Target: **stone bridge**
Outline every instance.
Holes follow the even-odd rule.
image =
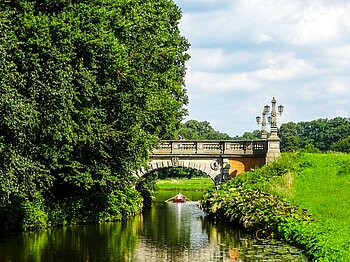
[[[150,156],[150,160],[148,167],[138,172],[137,176],[143,177],[158,169],[173,167],[184,167],[199,170],[207,174],[214,182],[217,185],[224,181],[228,180],[242,172],[250,170],[270,162],[279,157],[279,139],[271,142],[269,138],[269,141],[265,140],[253,141],[212,141],[170,140],[164,141],[154,150]]]

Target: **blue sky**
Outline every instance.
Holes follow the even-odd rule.
[[[337,0],[178,0],[174,1],[182,9],[183,15],[180,25],[181,34],[187,38],[191,45],[189,52],[191,59],[187,63],[186,86],[189,98],[189,116],[185,119],[208,120],[215,129],[232,135],[239,135],[246,131],[250,131],[260,128],[256,125],[255,117],[261,114],[264,104],[270,104],[271,98],[275,96],[278,104],[284,105],[286,111],[278,120],[278,124],[289,122],[309,121],[320,118],[332,118],[337,116],[350,117],[350,2]]]

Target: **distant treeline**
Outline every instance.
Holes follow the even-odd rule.
[[[219,132],[219,131],[214,130],[214,129],[208,121],[198,122],[200,121],[194,120],[189,120],[188,122],[182,123],[179,132],[179,138],[182,139],[182,138],[188,140],[229,140],[233,138],[228,135],[229,134]]]
[[[281,125],[279,129],[279,136],[281,139],[281,151],[286,152],[302,150],[313,152],[317,152],[336,151],[350,153],[350,118],[337,117],[332,119],[321,119],[305,122],[297,122],[299,123],[289,122]],[[228,140],[232,139],[237,140],[257,140],[261,138],[261,130],[255,130],[251,132],[246,132],[241,136],[237,135],[233,137],[215,130],[208,121],[201,122],[194,120],[190,120],[185,123],[181,124],[179,135],[185,139],[192,140]]]
[[[322,152],[329,151],[350,152],[350,118],[337,117],[332,119],[320,119],[307,122],[301,122],[295,123],[291,122],[284,124],[282,124],[279,130],[279,135],[281,139],[281,151],[296,151],[302,149],[313,152],[321,151]]]

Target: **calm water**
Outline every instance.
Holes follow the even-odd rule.
[[[207,220],[204,213],[196,207],[196,202],[191,202],[180,204],[159,202],[153,208],[134,218],[121,222],[43,230],[0,239],[0,261],[117,261],[148,262],[167,261],[176,262],[189,261],[193,262],[200,261],[307,261],[299,250],[279,242],[260,241],[231,227],[215,225]],[[158,193],[159,198],[168,199],[175,193],[167,192]],[[187,196],[195,200],[200,197],[201,193],[183,193]]]

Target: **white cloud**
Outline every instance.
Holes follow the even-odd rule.
[[[264,67],[252,73],[253,77],[254,77],[258,80],[271,81],[294,81],[307,78],[316,75],[318,71],[313,65],[302,59],[296,58],[294,54],[290,53],[282,54],[269,53],[263,57],[263,65]]]
[[[273,36],[272,38],[270,35],[269,35],[265,33],[261,32],[259,33],[258,34],[256,38],[258,43],[263,43],[274,42]]]
[[[192,88],[196,93],[198,92],[202,93],[203,92],[214,93],[212,92],[239,91],[243,92],[255,90],[259,86],[257,82],[249,78],[249,75],[245,73],[222,73],[200,72],[193,72],[189,71],[187,80],[187,84],[188,88]]]
[[[234,52],[228,52],[221,48],[192,48],[190,51],[191,59],[188,63],[190,68],[194,68],[201,71],[220,72],[226,71],[242,71],[242,66],[244,66],[244,69],[253,67],[256,60],[257,55],[252,52],[246,52],[242,51]]]
[[[350,97],[350,83],[333,82],[328,88],[328,92],[333,95],[342,95]],[[349,106],[350,108],[350,105]]]
[[[330,47],[324,49],[322,53],[322,58],[331,66],[337,71],[339,72],[340,70],[344,69],[344,73],[347,75],[349,74],[350,60],[350,43],[342,45],[337,45],[337,44]]]
[[[327,5],[321,5],[318,3],[301,10],[298,21],[291,27],[291,33],[288,37],[292,44],[301,45],[309,45],[326,43],[330,43],[344,39],[344,33],[348,31],[347,25],[349,25],[349,18],[350,5],[341,6]]]
[[[182,33],[192,44],[190,51],[192,57],[188,64],[188,70],[186,81],[190,101],[189,108],[190,117],[211,122],[218,130],[228,132],[232,135],[242,133],[256,128],[254,119],[257,114],[261,113],[262,107],[271,100],[272,96],[276,96],[277,100],[286,106],[286,113],[282,118],[283,122],[294,121],[307,121],[323,117],[350,116],[350,2],[337,0],[234,0],[176,0],[183,9],[184,15],[180,25]]]
[[[206,10],[205,12],[191,13],[185,13],[182,27],[184,34],[192,36],[196,47],[201,40],[205,39],[211,43],[250,41],[257,43],[276,42],[297,45],[305,45],[324,44],[342,40],[348,37],[350,20],[350,3],[341,3],[335,4],[330,1],[306,1],[302,0],[296,1],[264,1],[243,0],[239,1],[232,1],[230,5],[227,9],[222,9]],[[216,5],[219,6],[221,1],[216,1]]]

